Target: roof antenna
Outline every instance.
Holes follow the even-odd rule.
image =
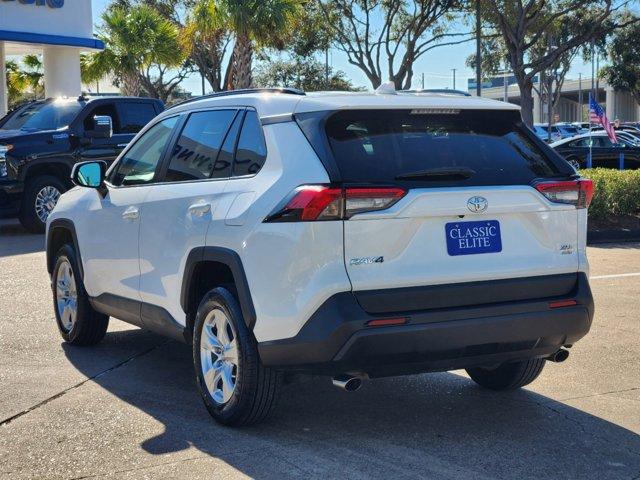
[[[395,85],[393,81],[389,80],[389,81],[383,83],[375,90],[375,94],[382,95],[382,94],[391,95],[396,95],[397,93],[395,87]]]

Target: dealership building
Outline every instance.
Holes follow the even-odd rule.
[[[8,56],[30,54],[42,54],[45,91],[46,97],[77,96],[81,94],[80,53],[104,49],[104,43],[94,38],[91,0],[0,0],[0,117],[7,111],[6,61]]]

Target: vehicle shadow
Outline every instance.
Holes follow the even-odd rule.
[[[235,429],[218,426],[208,415],[197,393],[193,378],[190,347],[167,341],[124,365],[92,379],[103,389],[161,423],[165,431],[141,441],[142,450],[166,462],[169,455],[192,448],[200,450],[198,460],[216,459],[253,478],[463,478],[549,478],[612,479],[631,478],[640,472],[640,436],[615,424],[527,390],[504,393],[483,391],[464,376],[448,373],[371,380],[356,394],[338,391],[327,378],[309,377],[285,386],[277,410],[269,421],[252,427]],[[63,345],[69,361],[88,376],[95,375],[95,356],[82,349]],[[107,334],[117,336],[117,348],[134,350],[152,334],[134,330]]]
[[[45,246],[45,239],[43,234],[31,234],[27,232],[17,220],[0,220],[0,257],[6,257],[43,251]]]

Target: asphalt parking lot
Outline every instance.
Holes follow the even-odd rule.
[[[0,221],[0,478],[279,478],[343,478],[534,479],[551,478],[640,479],[640,244],[600,245],[589,249],[597,313],[590,335],[575,346],[565,364],[548,364],[540,378],[526,389],[505,394],[482,391],[461,372],[373,380],[356,393],[346,393],[331,387],[329,379],[302,379],[286,386],[275,414],[268,423],[238,430],[218,426],[210,418],[198,397],[193,379],[189,348],[114,320],[103,343],[94,348],[72,348],[62,344],[55,325],[43,250],[44,237],[25,234],[16,222]]]

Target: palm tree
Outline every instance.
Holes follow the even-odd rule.
[[[216,0],[201,0],[193,8],[187,18],[182,37],[184,48],[189,52],[190,57],[197,66],[200,73],[209,83],[213,91],[221,91],[224,85],[222,78],[222,65],[229,39],[225,23],[226,20]]]
[[[36,55],[25,55],[20,61],[10,60],[6,62],[6,69],[7,85],[9,104],[11,106],[31,98],[35,99],[43,97],[44,93],[42,60]]]
[[[138,96],[141,91],[141,73],[154,64],[160,64],[166,67],[180,66],[184,58],[184,52],[180,40],[180,35],[177,27],[151,7],[145,5],[141,5],[126,9],[118,7],[109,9],[102,15],[103,24],[99,37],[106,43],[103,51],[82,57],[82,67],[83,81],[88,84],[99,80],[107,75],[113,75],[120,83],[120,88],[123,95]]]
[[[252,85],[252,75],[251,68],[255,44],[259,45],[273,43],[291,28],[296,17],[302,10],[301,0],[220,0],[219,5],[226,24],[235,34],[235,42],[230,64],[226,74],[227,81],[225,86],[229,89],[247,88]]]

